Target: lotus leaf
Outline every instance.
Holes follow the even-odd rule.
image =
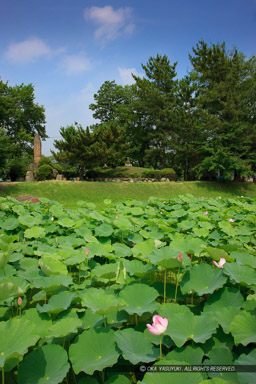
[[[38,335],[42,338],[46,336],[50,327],[52,326],[52,322],[48,314],[43,313],[39,314],[36,308],[30,308],[22,313],[22,317],[24,320],[28,320],[33,324],[37,331]]]
[[[239,314],[240,311],[241,310],[235,307],[231,307],[227,306],[228,307],[225,307],[215,311],[214,316],[218,323],[222,326],[223,330],[226,334],[230,333],[230,325],[234,317]]]
[[[75,221],[69,218],[69,217],[66,217],[59,219],[58,222],[59,225],[65,228],[71,228],[75,225]]]
[[[82,305],[87,307],[91,309],[92,311],[102,315],[106,315],[116,311],[116,310],[126,306],[125,300],[121,300],[117,297],[111,294],[105,292],[104,290],[100,289],[90,288],[83,298],[82,299]]]
[[[223,270],[225,274],[227,274],[230,278],[231,279],[240,284],[248,286],[255,284],[256,284],[256,272],[255,270],[251,268],[246,266],[240,265],[237,263],[226,263]]]
[[[126,286],[120,293],[119,297],[123,299],[128,306],[124,308],[127,313],[131,314],[135,313],[141,315],[146,312],[153,312],[160,306],[155,300],[159,295],[157,291],[153,288],[147,285],[143,284],[134,284]]]
[[[39,337],[37,330],[34,326],[29,320],[25,320],[20,318],[15,318],[4,322],[0,322],[0,368],[3,368],[5,361],[13,356],[13,355],[18,354],[24,355],[27,351],[29,347],[35,345]]]
[[[10,282],[7,281],[0,284],[0,301],[4,301],[10,298],[13,298],[24,294],[24,291],[18,286]]]
[[[111,225],[107,224],[101,224],[101,225],[96,227],[95,230],[95,235],[101,237],[107,237],[111,236],[114,230],[113,229]]]
[[[181,293],[186,294],[192,292],[196,292],[200,297],[204,294],[211,293],[217,289],[222,287],[226,283],[227,277],[223,274],[222,270],[218,270],[214,268],[207,264],[201,264],[199,265],[193,266],[190,270],[186,272],[181,283]]]
[[[203,360],[204,352],[200,347],[196,346],[188,346],[184,348],[176,348],[170,352],[165,356],[165,360],[185,361],[192,365],[201,365]]]
[[[25,356],[19,367],[18,374],[18,383],[21,384],[36,384],[34,383],[41,384],[57,384],[61,382],[64,378],[69,370],[70,366],[68,360],[68,356],[65,350],[61,346],[53,344],[49,344],[37,349]]]
[[[46,276],[57,275],[68,275],[68,271],[66,265],[61,262],[62,261],[57,260],[52,257],[42,257],[39,261],[39,265],[42,270]]]
[[[118,361],[119,353],[116,346],[114,337],[115,333],[114,331],[109,329],[105,330],[99,330],[92,328],[85,331],[77,337],[76,342],[70,346],[69,351],[69,357],[73,367],[75,373],[84,372],[90,375],[92,375],[96,370],[101,371],[107,367],[111,367]]]
[[[254,349],[249,353],[240,355],[238,359],[235,362],[236,365],[245,365],[243,366],[250,365],[255,366],[256,358],[256,349]],[[255,382],[255,372],[249,372],[241,373],[243,372],[238,372],[237,375],[238,379],[242,384],[253,383],[254,380]]]
[[[3,269],[5,267],[9,260],[9,256],[10,256],[7,252],[5,253],[0,252],[0,269]]]
[[[33,226],[32,228],[25,230],[24,235],[24,237],[29,239],[32,238],[40,238],[45,237],[46,233],[44,228],[37,226]]]
[[[203,343],[211,337],[213,333],[215,333],[218,325],[216,320],[209,315],[205,314],[206,315],[196,316],[191,312],[185,312],[176,314],[169,318],[168,327],[166,332],[173,340],[178,347],[182,347],[185,342],[190,339],[198,342]]]
[[[230,325],[231,333],[233,336],[236,344],[240,343],[246,346],[248,344],[256,341],[256,327],[255,316],[251,315],[250,313],[245,311],[241,311],[237,316],[236,315]]]
[[[71,318],[65,318],[58,320],[50,327],[49,326],[47,337],[61,337],[61,338],[73,333],[77,333],[79,328],[82,326],[82,321],[77,318],[73,318],[69,317]]]
[[[76,297],[76,294],[71,292],[64,291],[64,292],[59,293],[54,295],[49,298],[48,304],[41,306],[37,303],[37,308],[40,313],[46,312],[49,313],[57,314],[63,311],[64,310],[68,309],[74,297]]]
[[[41,223],[41,219],[40,217],[36,217],[29,215],[23,215],[23,214],[18,217],[18,221],[23,225],[31,228],[40,224]]]
[[[128,360],[134,365],[140,362],[149,363],[147,362],[155,361],[159,355],[158,349],[154,348],[151,342],[147,338],[145,334],[138,332],[131,328],[115,332],[115,340],[119,348],[122,352],[124,359]]]
[[[209,358],[209,361],[208,359],[204,361],[205,366],[206,365],[234,365],[233,358],[231,351],[227,348],[214,348],[207,354]],[[214,377],[219,378],[230,381],[234,384],[240,384],[237,377],[237,373],[235,372],[208,372],[208,376],[212,378]]]
[[[241,294],[239,289],[235,288],[224,287],[215,292],[210,296],[208,298],[205,304],[204,308],[204,312],[208,312],[214,314],[215,311],[220,311],[225,308],[228,307],[241,308],[241,307],[244,302],[244,300],[242,294]]]
[[[121,257],[126,257],[131,256],[132,253],[131,248],[122,243],[115,243],[114,245],[113,243],[114,252],[116,256]]]

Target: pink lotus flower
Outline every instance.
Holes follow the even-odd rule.
[[[208,211],[207,212],[206,210],[205,215],[208,215]]]
[[[89,250],[90,249],[86,248],[85,252],[88,257],[89,254]]]
[[[213,261],[214,265],[218,268],[223,268],[223,266],[226,262],[225,258],[220,258],[219,263],[218,263],[215,261]]]
[[[152,325],[148,324],[146,324],[147,327],[149,332],[154,335],[160,335],[166,331],[168,324],[168,320],[167,318],[163,318],[159,315],[154,315],[153,318],[153,323]]]
[[[230,222],[234,222],[235,220],[231,218],[227,220]]]
[[[118,215],[116,215],[116,221],[118,219]]]
[[[178,261],[182,262],[183,258],[183,256],[181,252],[180,252],[177,258],[178,260]]]
[[[21,297],[18,297],[17,302],[18,306],[21,306],[22,305],[22,301],[23,301]]]

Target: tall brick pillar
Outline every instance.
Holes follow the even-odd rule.
[[[34,140],[34,162],[37,166],[39,162],[41,157],[41,140],[39,134],[36,134]]]

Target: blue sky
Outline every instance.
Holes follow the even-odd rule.
[[[47,123],[46,127],[47,133],[51,138],[43,142],[43,154],[48,155],[53,147],[53,137],[59,137],[59,127],[70,125],[76,121],[85,127],[95,122],[88,105],[94,101],[93,97],[105,80],[114,80],[119,84],[128,84],[132,82],[131,72],[143,77],[142,63],[146,64],[150,56],[154,57],[157,53],[168,56],[171,63],[178,61],[177,70],[179,78],[183,77],[191,68],[188,55],[199,40],[203,39],[210,44],[225,42],[228,49],[235,46],[249,57],[256,54],[256,0],[112,0],[106,1],[88,0],[9,0],[0,2],[0,78],[11,85],[32,83],[34,85],[36,102],[45,107]]]

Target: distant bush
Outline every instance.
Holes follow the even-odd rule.
[[[86,177],[91,178],[154,178],[161,181],[161,178],[167,178],[171,181],[176,181],[176,174],[174,170],[170,168],[168,168],[161,170],[147,169],[139,167],[118,167],[113,169],[107,169],[97,168],[87,171]]]
[[[49,166],[53,167],[53,165],[50,157],[45,156],[41,156],[40,160],[38,164],[38,168],[44,165],[51,165]]]
[[[176,175],[175,171],[171,168],[167,168],[160,170],[148,169],[144,171],[143,176],[147,178],[153,178],[159,180],[160,180],[163,178],[167,178],[171,181],[175,181],[176,179]]]
[[[48,164],[47,164],[40,166],[37,170],[36,175],[36,179],[39,181],[49,180],[53,178],[53,167]]]

